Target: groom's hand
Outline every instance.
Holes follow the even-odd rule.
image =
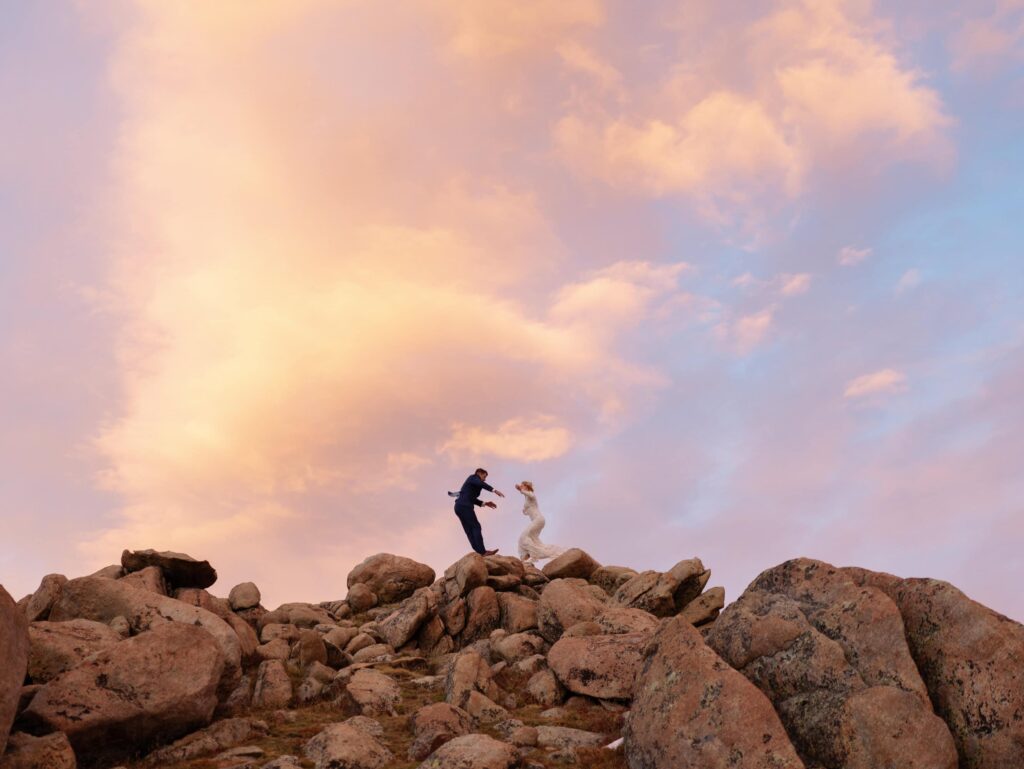
[[[491,508],[495,508],[498,506],[493,501],[489,501],[483,504],[485,505],[483,506]]]
[[[496,489],[494,491],[495,495],[499,497],[504,498],[505,496],[502,492]]]

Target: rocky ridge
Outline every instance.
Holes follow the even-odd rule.
[[[952,585],[797,559],[766,570],[727,608],[723,589],[708,586],[710,572],[697,557],[683,560],[664,572],[603,565],[576,548],[538,569],[513,557],[468,554],[438,576],[429,566],[392,554],[371,555],[348,574],[346,598],[314,604],[288,603],[268,612],[254,583],[237,584],[224,599],[209,592],[217,577],[210,564],[179,553],[125,550],[120,563],[83,578],[46,575],[35,593],[16,603],[0,588],[0,769],[74,768],[261,769],[535,769],[567,765],[669,769],[688,766],[729,769],[1003,769],[1024,766],[1024,627],[967,598]]]

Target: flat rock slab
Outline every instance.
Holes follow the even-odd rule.
[[[393,759],[393,754],[372,735],[354,725],[347,723],[336,723],[328,726],[307,742],[303,749],[306,757],[314,761],[316,769],[381,769]]]
[[[483,734],[470,734],[454,738],[443,745],[428,758],[419,765],[419,769],[513,769],[519,762],[519,753],[515,747]]]
[[[159,567],[167,580],[175,588],[184,588],[188,587],[207,588],[217,581],[217,573],[207,560],[199,561],[186,554],[167,551],[158,551],[147,549],[136,551],[124,550],[121,557],[122,567],[129,573],[139,571],[150,566]]]
[[[554,644],[548,654],[548,663],[561,684],[571,692],[603,699],[630,699],[633,695],[636,679],[643,662],[642,652],[650,636],[647,632],[626,634],[564,637]]]
[[[126,640],[95,655],[39,690],[22,716],[33,731],[60,731],[65,733],[83,765],[113,761],[179,737],[209,723],[217,703],[217,687],[224,665],[224,655],[212,636],[200,627],[167,621],[145,633]]]

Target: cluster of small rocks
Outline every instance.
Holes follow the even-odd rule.
[[[514,557],[466,555],[437,578],[431,567],[397,555],[375,554],[351,570],[346,599],[313,604],[291,602],[268,612],[252,582],[236,585],[224,599],[207,592],[217,577],[209,563],[176,553],[126,550],[119,564],[75,580],[52,574],[18,604],[0,590],[0,769],[111,767],[130,760],[156,767],[203,759],[222,769],[384,769],[416,762],[425,769],[530,769],[572,763],[622,737],[618,763],[634,769],[876,767],[991,769],[1024,765],[1024,627],[974,602],[946,583],[896,577],[799,558],[766,571],[727,609],[722,588],[706,588],[711,573],[694,557],[661,572],[602,565],[575,548],[539,569]],[[312,710],[329,717],[290,755],[267,749],[269,734]],[[586,715],[605,728],[576,729]]]

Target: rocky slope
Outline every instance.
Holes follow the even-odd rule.
[[[601,565],[581,550],[571,550],[539,570],[512,557],[467,555],[437,578],[431,567],[391,554],[372,555],[348,574],[346,599],[314,604],[292,603],[267,611],[254,584],[236,585],[225,599],[208,592],[217,575],[209,563],[174,553],[125,551],[120,564],[74,580],[52,574],[18,604],[0,587],[0,769],[110,768],[233,769],[536,769],[574,764],[591,767],[746,769],[1010,769],[1024,766],[1024,627],[972,601],[946,582],[897,577],[800,558],[766,570],[726,609],[722,588],[707,587],[710,574],[698,558],[683,560],[664,573]]]

